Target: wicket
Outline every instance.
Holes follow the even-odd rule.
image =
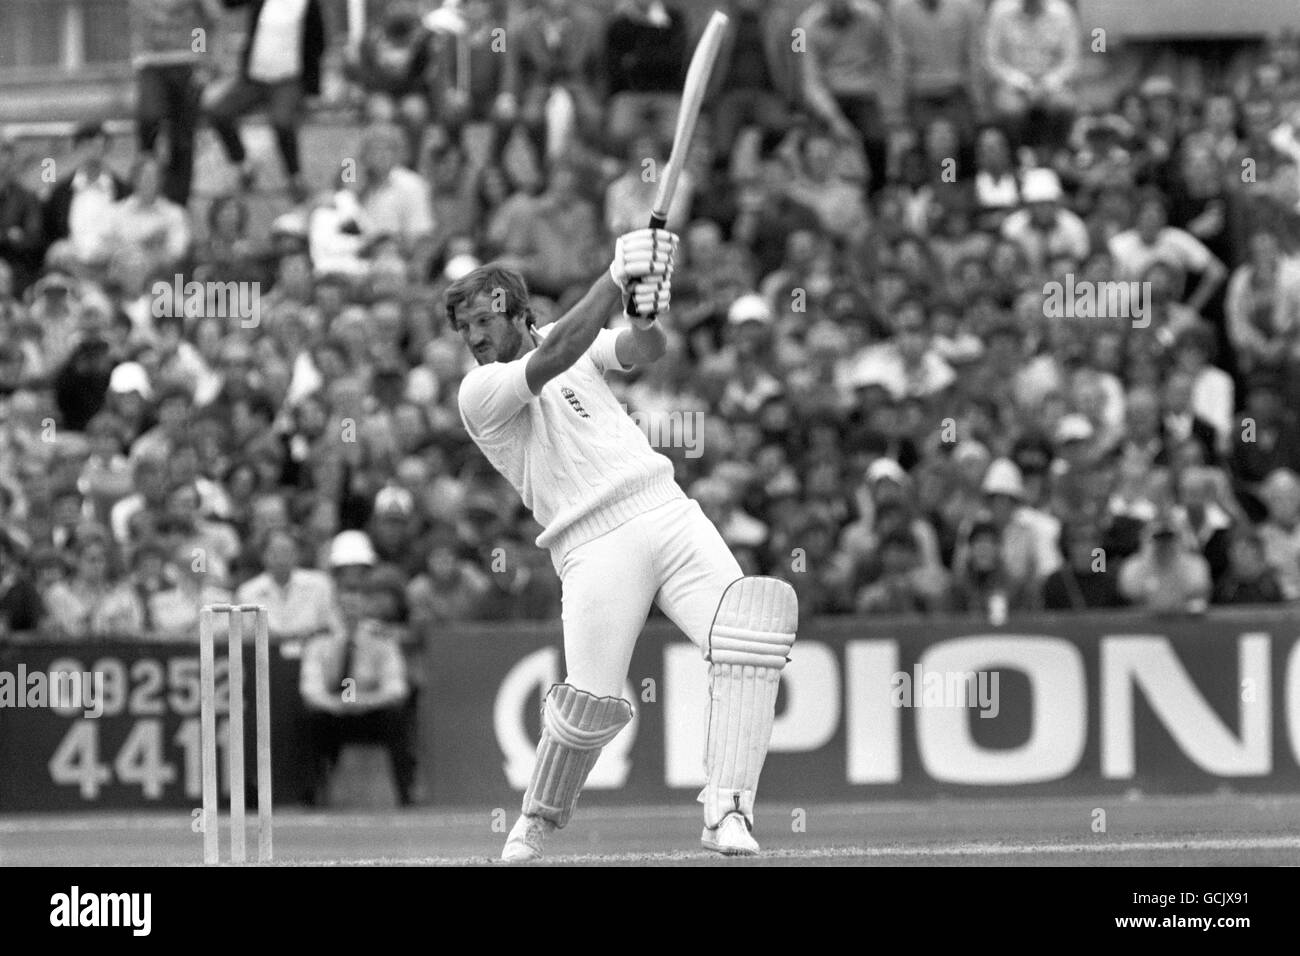
[[[258,808],[258,862],[272,860],[272,812],[270,710],[270,673],[268,615],[266,607],[248,604],[213,604],[202,607],[199,624],[201,699],[200,707],[204,852],[204,864],[219,864],[219,789],[216,724],[215,661],[213,622],[217,614],[229,615],[228,646],[229,694],[230,698],[227,753],[230,796],[231,862],[241,863],[246,861],[245,806],[243,614],[255,614],[256,775]]]

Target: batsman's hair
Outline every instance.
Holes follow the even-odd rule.
[[[490,299],[500,291],[505,296],[502,303],[504,314],[510,318],[522,316],[529,328],[536,326],[536,321],[529,302],[529,294],[524,278],[519,273],[495,263],[489,263],[473,270],[447,287],[445,295],[445,309],[448,322],[453,330],[458,329],[456,311],[480,295],[487,295]]]

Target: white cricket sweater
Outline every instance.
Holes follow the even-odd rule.
[[[468,372],[457,394],[460,412],[468,433],[496,469],[508,479],[544,530],[534,543],[550,550],[557,572],[565,553],[668,501],[687,497],[675,481],[673,463],[653,449],[645,435],[623,408],[603,378],[606,370],[622,368],[615,354],[616,330],[604,329],[574,366],[545,384],[537,397],[530,392],[524,375],[528,355],[514,361],[489,363]],[[543,339],[548,330],[542,328],[535,333]]]

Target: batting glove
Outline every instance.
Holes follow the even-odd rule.
[[[671,276],[673,261],[679,237],[667,230],[646,228],[623,234],[616,241],[614,258],[609,268],[611,278],[623,293],[625,299],[632,290],[632,286],[644,279],[658,277],[666,279]]]
[[[656,314],[667,312],[670,308],[671,288],[671,279],[666,276],[656,276],[637,281],[631,287],[625,301],[626,310],[633,325],[643,329],[649,328],[655,320]]]

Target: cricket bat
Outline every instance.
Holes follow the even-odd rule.
[[[669,207],[674,197],[680,173],[688,158],[695,129],[714,65],[717,59],[723,38],[729,22],[727,15],[714,10],[692,56],[686,76],[670,155],[660,177],[649,221],[650,228],[665,229]],[[630,296],[627,307],[630,315],[632,307]]]

